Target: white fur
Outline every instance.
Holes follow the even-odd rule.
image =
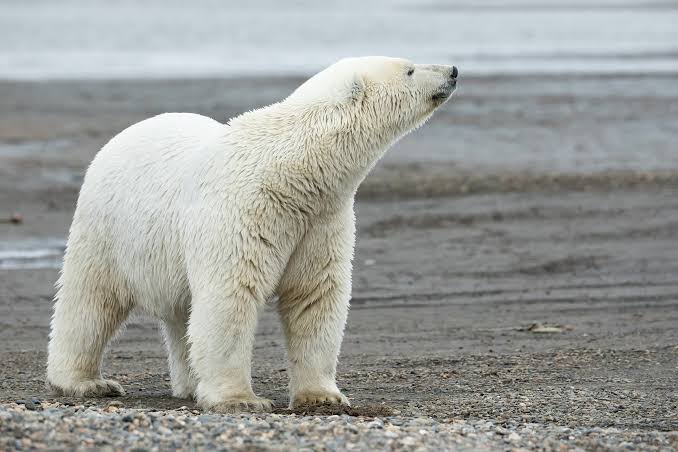
[[[50,386],[64,393],[80,396],[122,393],[121,385],[101,377],[100,368],[104,348],[133,308],[139,308],[161,320],[168,350],[173,394],[179,397],[195,396],[202,407],[224,412],[244,409],[266,410],[271,402],[257,397],[251,389],[251,356],[258,311],[266,301],[277,295],[290,360],[290,405],[321,402],[349,403],[336,386],[335,372],[351,291],[351,262],[354,244],[353,200],[356,189],[375,162],[395,140],[424,122],[443,101],[431,99],[442,87],[451,92],[450,67],[418,65],[413,75],[406,73],[415,66],[405,60],[369,57],[340,61],[306,82],[284,101],[237,117],[225,125],[196,114],[163,114],[135,124],[117,135],[97,154],[86,175],[71,228],[51,326],[47,375]]]

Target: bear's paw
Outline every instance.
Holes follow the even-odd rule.
[[[319,391],[304,391],[295,395],[290,405],[290,409],[294,409],[302,406],[319,405],[327,403],[332,404],[350,406],[350,402],[348,400],[341,392]]]
[[[52,390],[61,395],[83,398],[84,397],[112,397],[125,395],[125,392],[120,384],[114,380],[100,379],[93,379],[91,380],[84,380],[71,383],[67,385],[60,385],[49,383],[47,384]]]
[[[206,408],[210,411],[225,414],[234,414],[244,412],[270,412],[273,407],[273,403],[270,399],[254,396],[253,397],[237,398],[225,400]]]

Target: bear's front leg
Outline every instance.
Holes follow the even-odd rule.
[[[221,230],[209,229],[196,235],[203,240],[191,249],[187,261],[191,299],[191,307],[188,327],[189,355],[190,365],[197,379],[196,396],[197,402],[202,408],[224,413],[243,411],[264,411],[272,409],[271,401],[254,395],[251,384],[251,365],[253,346],[258,313],[273,292],[282,272],[283,262],[267,242],[262,241],[256,230],[243,225],[237,228],[237,233],[225,233]],[[210,225],[229,224],[226,220],[213,220]]]
[[[232,290],[225,290],[221,293],[203,292],[193,296],[188,332],[190,347],[190,364],[198,378],[196,397],[198,405],[204,409],[225,413],[248,411],[258,412],[270,410],[272,406],[271,401],[254,395],[251,384],[251,361],[254,337],[260,303],[252,297]]]
[[[346,321],[351,290],[351,264],[354,240],[354,217],[351,203],[342,214],[320,221],[309,231],[294,253],[279,287],[279,311],[285,333],[290,364],[290,409],[306,404],[331,403],[349,405],[348,399],[338,389],[335,378],[337,362]]]

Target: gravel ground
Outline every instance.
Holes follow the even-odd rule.
[[[120,402],[112,401],[104,408],[83,405],[69,406],[44,402],[34,399],[0,406],[0,449],[39,449],[51,447],[108,450],[137,448],[153,450],[204,448],[210,450],[376,450],[396,449],[419,450],[515,450],[541,448],[545,450],[666,450],[678,447],[678,433],[625,431],[614,428],[577,428],[529,423],[513,423],[499,424],[484,420],[445,419],[441,422],[428,417],[357,417],[345,415],[317,416],[289,414],[244,415],[230,416],[199,413],[186,407],[161,411],[124,408]]]

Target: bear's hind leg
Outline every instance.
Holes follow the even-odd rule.
[[[105,347],[128,316],[131,307],[122,304],[110,288],[105,288],[106,281],[95,277],[87,278],[87,273],[74,274],[65,263],[64,272],[60,282],[61,286],[57,294],[51,325],[50,341],[48,348],[47,379],[48,386],[57,392],[67,396],[84,397],[110,396],[121,395],[125,392],[118,382],[102,378],[100,368]]]
[[[172,396],[179,398],[194,398],[197,383],[194,377],[191,373],[189,363],[189,349],[187,333],[188,314],[184,311],[171,318],[164,321],[162,328],[168,353],[168,360],[172,389]]]

